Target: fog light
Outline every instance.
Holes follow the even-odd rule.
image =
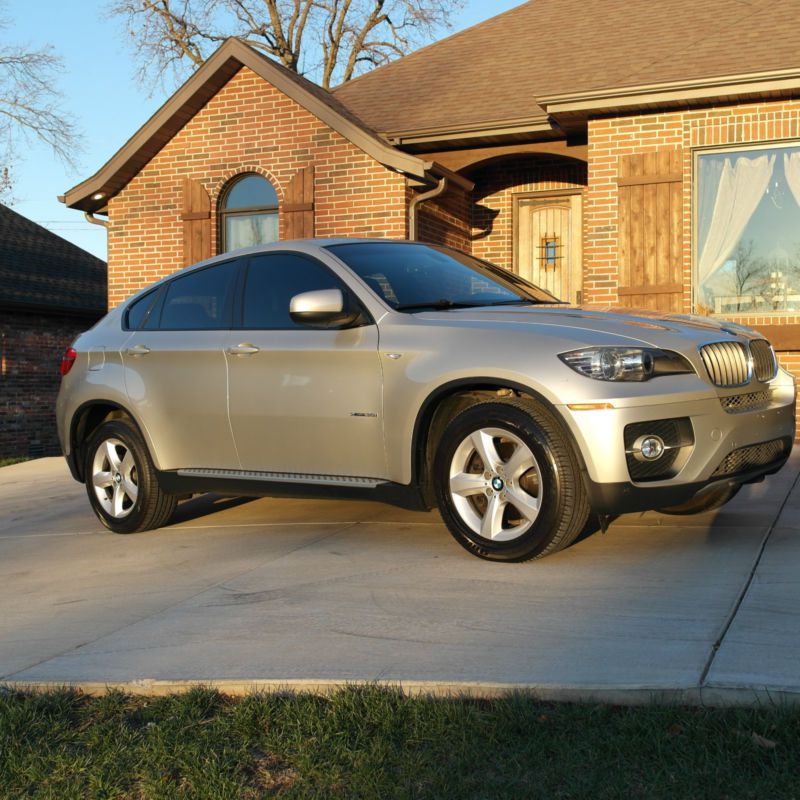
[[[662,457],[665,451],[665,446],[664,442],[660,437],[653,435],[648,435],[640,437],[635,443],[633,450],[634,455],[638,460],[654,461]]]

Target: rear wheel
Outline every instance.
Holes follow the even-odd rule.
[[[434,478],[438,504],[444,520],[455,539],[470,552],[482,558],[500,561],[521,561],[545,556],[569,545],[584,528],[590,512],[576,457],[559,423],[541,404],[513,401],[479,403],[463,411],[452,420],[443,433],[435,459]]]
[[[164,493],[158,484],[153,464],[146,446],[137,428],[126,419],[117,419],[103,423],[92,434],[87,444],[85,470],[87,492],[95,514],[106,527],[117,533],[130,533],[160,527],[168,521],[177,504],[177,498]]]
[[[741,484],[727,484],[723,486],[700,492],[688,501],[675,506],[658,509],[660,513],[671,515],[691,515],[718,509],[734,498],[741,488]]]

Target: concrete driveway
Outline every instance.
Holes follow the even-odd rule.
[[[437,514],[414,513],[371,502],[200,497],[182,504],[172,525],[156,532],[123,536],[107,533],[93,517],[82,487],[71,480],[62,459],[45,459],[0,469],[0,682],[17,683],[125,684],[152,691],[186,681],[216,683],[229,690],[276,685],[316,687],[346,681],[387,681],[415,689],[490,693],[511,684],[532,687],[544,697],[591,697],[627,701],[657,693],[681,701],[734,702],[768,694],[800,697],[800,453],[787,467],[764,483],[746,488],[724,510],[693,517],[669,517],[652,513],[620,517],[604,536],[598,533],[541,562],[507,565],[479,561],[454,544]]]

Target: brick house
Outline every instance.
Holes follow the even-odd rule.
[[[0,458],[30,456],[54,455],[60,452],[56,431],[54,408],[60,381],[59,364],[63,351],[80,333],[93,325],[106,311],[106,263],[0,203]]]
[[[112,306],[154,279],[207,256],[256,241],[305,236],[407,237],[447,243],[515,270],[570,302],[712,315],[755,326],[773,341],[783,363],[800,375],[800,50],[797,46],[798,0],[784,0],[779,10],[763,0],[631,2],[627,0],[533,0],[327,92],[234,40],[227,41],[97,174],[67,192],[62,199],[69,207],[108,217],[109,302]]]

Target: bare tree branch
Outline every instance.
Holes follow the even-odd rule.
[[[182,79],[187,71],[202,63],[218,43],[230,36],[236,36],[271,56],[291,70],[304,72],[327,88],[355,77],[363,67],[377,66],[409,52],[449,26],[454,13],[463,7],[465,0],[117,0],[107,16],[124,19],[128,35],[137,52],[140,76],[152,82]]]
[[[38,140],[50,146],[57,157],[74,168],[79,143],[74,120],[60,106],[61,97],[55,86],[56,75],[62,70],[62,63],[49,46],[36,50],[20,45],[0,45],[0,196],[7,200],[11,190],[11,169],[20,160],[19,139],[27,142]],[[10,26],[6,20],[0,20],[0,31]]]

